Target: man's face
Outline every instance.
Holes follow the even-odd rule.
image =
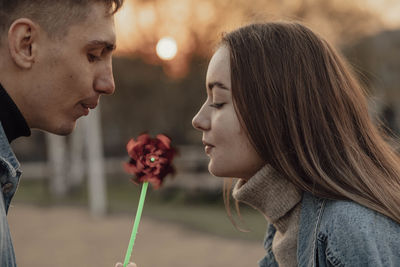
[[[67,35],[60,40],[49,39],[43,30],[38,40],[37,51],[37,57],[31,71],[32,86],[29,92],[25,92],[22,110],[31,128],[36,128],[57,134],[64,135],[71,133],[75,126],[76,120],[80,117],[88,114],[90,109],[95,108],[98,103],[101,94],[112,94],[115,88],[112,71],[112,52],[115,47],[115,33],[113,16],[109,15],[105,6],[101,3],[94,3],[88,9],[87,18],[81,22],[70,26]]]

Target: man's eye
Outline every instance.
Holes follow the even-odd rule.
[[[87,56],[88,57],[88,61],[91,62],[99,61],[100,59],[100,57],[89,53]]]
[[[214,103],[210,104],[210,108],[211,107],[218,109],[222,108],[223,107],[225,103]]]

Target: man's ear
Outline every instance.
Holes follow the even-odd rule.
[[[10,54],[16,65],[21,68],[26,69],[30,69],[35,61],[35,59],[37,52],[37,41],[39,26],[31,20],[26,18],[20,18],[13,22],[9,29],[8,36],[8,41]]]

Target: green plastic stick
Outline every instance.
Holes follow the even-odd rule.
[[[148,186],[148,182],[144,182],[142,186],[141,194],[140,197],[137,211],[131,236],[130,240],[126,254],[124,264],[123,266],[126,267],[128,264],[130,260],[135,240],[139,224],[140,221],[143,208],[146,194]]]

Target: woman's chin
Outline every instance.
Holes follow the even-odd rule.
[[[223,168],[219,168],[212,163],[212,161],[211,160],[208,166],[208,172],[214,176],[223,178],[228,177],[232,177],[226,169],[224,170]]]

